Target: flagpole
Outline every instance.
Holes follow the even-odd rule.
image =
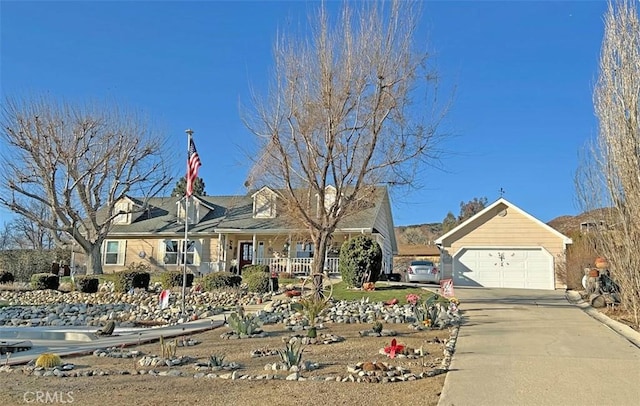
[[[185,314],[185,302],[187,278],[187,261],[188,239],[188,217],[189,203],[190,197],[186,191],[188,180],[186,177],[185,180],[185,233],[183,249],[183,277],[182,294],[181,313],[184,322]],[[190,128],[184,131],[188,135],[187,144],[187,151],[189,151],[189,149],[193,132]],[[190,172],[190,159],[189,152],[187,152],[187,178]]]

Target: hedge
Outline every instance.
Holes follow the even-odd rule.
[[[242,283],[242,278],[239,276],[230,272],[215,272],[207,274],[203,277],[202,282],[203,288],[208,291],[219,289],[234,287],[238,287]]]
[[[114,287],[116,292],[120,292],[122,293],[127,292],[134,288],[139,288],[147,290],[150,282],[150,273],[142,271],[123,271],[117,273],[114,282]]]
[[[97,293],[99,286],[99,279],[95,277],[89,276],[75,276],[75,282],[76,286],[81,292],[86,293]]]
[[[265,265],[249,265],[242,268],[242,281],[247,284],[247,287],[250,292],[265,293],[269,291],[270,285],[270,278],[269,267]]]
[[[168,289],[172,287],[183,287],[183,271],[174,270],[172,271],[166,271],[162,273],[160,277],[163,289]],[[194,274],[190,273],[186,273],[186,287],[191,287],[193,284]]]
[[[33,289],[38,290],[44,290],[46,289],[57,290],[59,286],[59,276],[55,274],[47,273],[38,273],[31,276],[31,285]]]
[[[339,261],[339,269],[343,281],[347,287],[352,287],[361,288],[364,282],[377,282],[382,266],[382,251],[378,243],[370,237],[365,235],[360,235],[345,242],[341,247]]]
[[[0,284],[9,284],[14,282],[14,276],[11,272],[1,271],[0,272]]]

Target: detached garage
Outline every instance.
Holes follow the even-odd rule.
[[[435,241],[441,252],[441,268],[444,278],[452,278],[455,286],[467,286],[534,289],[552,289],[565,287],[564,281],[558,279],[557,269],[564,265],[567,244],[571,244],[571,239],[520,209],[502,197],[486,208]]]

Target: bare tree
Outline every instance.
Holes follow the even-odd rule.
[[[640,26],[636,2],[628,0],[610,2],[604,19],[605,27],[599,66],[599,75],[594,94],[595,111],[599,121],[599,129],[597,141],[587,148],[587,153],[583,158],[577,175],[578,197],[584,210],[608,207],[612,209],[600,211],[604,226],[592,232],[597,252],[607,258],[612,276],[620,284],[622,305],[633,314],[635,326],[640,326],[640,252],[637,245],[640,240],[640,41]]]
[[[420,228],[416,228],[412,227],[413,228],[408,228],[401,234],[401,238],[403,242],[409,245],[425,245],[429,242],[429,238],[424,234]]]
[[[71,236],[86,253],[88,273],[102,274],[101,246],[110,229],[113,218],[120,213],[115,211],[116,202],[130,193],[140,196],[153,196],[166,187],[171,180],[165,168],[165,159],[161,156],[162,138],[152,133],[138,116],[117,107],[90,105],[74,105],[46,97],[26,99],[8,99],[2,107],[2,129],[0,133],[6,146],[2,158],[3,172],[0,185],[0,204],[49,231],[58,245],[64,245],[60,238]],[[34,204],[46,206],[49,216],[42,217],[31,209]]]
[[[0,229],[0,250],[7,250],[11,249],[16,248],[15,242],[15,238],[14,233],[11,222],[4,222],[2,227]]]
[[[415,41],[419,11],[416,3],[405,1],[381,2],[358,2],[360,9],[352,10],[349,2],[344,2],[338,22],[331,20],[323,2],[316,14],[310,16],[312,34],[307,38],[283,35],[277,40],[274,49],[275,68],[271,92],[264,98],[254,97],[255,115],[246,120],[247,127],[258,137],[259,153],[247,182],[247,187],[275,186],[290,218],[300,227],[309,231],[314,245],[314,258],[324,258],[327,244],[340,221],[368,204],[377,186],[413,185],[419,170],[437,162],[441,137],[437,129],[448,108],[439,104],[436,95],[436,78],[429,66],[430,54],[416,49],[423,44]],[[313,261],[314,272],[322,272],[323,261]]]
[[[11,222],[15,242],[20,249],[48,250],[54,248],[54,240],[53,231],[41,226],[38,222],[34,221],[27,217],[19,216]],[[38,218],[47,221],[50,217],[50,211],[48,207],[40,202],[30,202],[27,209]]]

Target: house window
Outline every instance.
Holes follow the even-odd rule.
[[[314,247],[312,243],[304,242],[300,242],[296,243],[296,258],[312,258],[313,256]]]
[[[124,265],[124,251],[125,241],[115,240],[107,240],[105,242],[104,257],[103,261],[105,265]]]
[[[192,201],[190,201],[188,209],[188,220],[189,224],[197,224],[199,219],[199,203],[196,199]],[[185,217],[185,200],[183,199],[177,203],[178,205],[178,211],[177,215],[179,223],[184,223]]]
[[[179,265],[184,264],[184,240],[166,240],[164,243],[165,254],[164,257],[164,264],[169,265]],[[195,256],[195,241],[189,240],[187,244],[187,254],[186,256],[187,264],[190,265],[194,264]]]
[[[115,204],[114,211],[115,216],[112,220],[113,224],[129,224],[129,204],[126,202],[119,202]]]
[[[254,218],[274,218],[276,211],[276,199],[275,195],[271,193],[263,192],[255,195],[254,200]]]

